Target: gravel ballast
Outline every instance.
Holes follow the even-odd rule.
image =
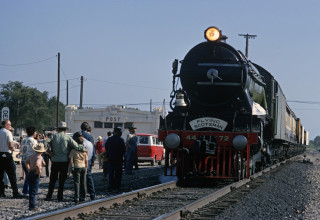
[[[320,152],[308,150],[305,154],[307,159],[311,162],[303,162],[304,158],[303,155],[297,157],[297,159],[284,165],[280,166],[268,174],[264,174],[267,181],[257,188],[253,190],[238,202],[226,209],[218,216],[213,219],[320,219],[320,194],[319,190],[320,184]],[[48,186],[49,178],[41,178],[39,193],[37,200],[37,207],[41,208],[41,212],[33,213],[28,210],[28,198],[16,199],[12,199],[12,189],[6,189],[7,198],[0,198],[0,219],[22,219],[32,215],[39,214],[51,210],[55,210],[68,207],[74,205],[73,201],[73,185],[71,179],[68,179],[65,186],[65,202],[58,202],[56,198],[57,189],[55,191],[54,196],[52,201],[44,201]],[[163,175],[163,170],[150,167],[143,167],[137,171],[135,171],[136,175],[124,175],[122,185],[126,189],[123,191],[128,191],[157,184],[159,183],[159,176]],[[102,179],[102,170],[95,167],[93,170],[97,189],[97,199],[116,195],[107,191],[107,181]],[[17,165],[17,178],[21,177],[21,165]],[[23,186],[23,180],[19,180],[18,183],[20,194]],[[144,178],[150,176],[148,180]]]
[[[237,203],[231,206],[223,212],[217,217],[214,219],[298,219],[320,219],[320,191],[319,193],[320,179],[320,153],[315,151],[308,150],[305,154],[307,156],[298,156],[296,160],[287,163],[269,174],[266,174],[267,181],[243,198]]]
[[[44,199],[47,193],[49,181],[48,177],[41,178],[36,203],[36,208],[40,208],[42,210],[35,212],[29,211],[28,207],[29,203],[28,197],[16,199],[12,198],[12,192],[11,188],[5,190],[6,198],[0,198],[0,219],[23,219],[32,216],[41,214],[49,211],[58,210],[76,205],[73,201],[74,191],[74,187],[71,175],[66,181],[65,186],[63,202],[58,202],[57,197],[58,180],[56,183],[52,201],[45,201]],[[163,169],[157,166],[153,167],[142,163],[139,170],[134,170],[134,175],[129,175],[123,174],[122,183],[122,193],[158,184],[160,183],[159,177],[163,175]],[[92,168],[96,192],[96,199],[106,198],[118,194],[117,192],[108,192],[108,180],[103,179],[102,169],[98,169],[98,163]],[[19,192],[21,193],[24,181],[21,179],[22,173],[21,164],[16,166],[16,171],[17,175]],[[91,201],[88,193],[86,201]],[[45,175],[44,169],[41,175]]]

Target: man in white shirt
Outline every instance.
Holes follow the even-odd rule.
[[[16,168],[12,155],[11,150],[12,152],[14,151],[14,147],[12,134],[10,131],[11,126],[11,122],[9,120],[5,120],[3,121],[2,122],[2,127],[0,130],[0,197],[5,197],[4,188],[4,184],[3,179],[4,173],[5,171],[8,175],[12,189],[14,198],[20,198],[21,196],[18,191],[16,176]]]

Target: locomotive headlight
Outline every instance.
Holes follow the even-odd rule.
[[[165,142],[165,145],[169,148],[173,149],[179,146],[180,144],[180,138],[177,134],[173,133],[172,133],[168,135],[167,135],[164,142]]]
[[[234,137],[233,140],[233,147],[238,150],[242,150],[246,148],[247,146],[247,138],[244,136],[242,135],[238,135]]]
[[[209,27],[209,28],[205,30],[205,38],[209,41],[215,41],[219,39],[221,35],[220,32],[220,30],[218,28],[214,27]]]

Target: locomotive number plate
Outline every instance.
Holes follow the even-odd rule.
[[[190,135],[186,136],[186,139],[189,140],[197,140],[197,137],[195,135],[191,136]]]
[[[228,136],[219,136],[219,138],[221,142],[224,141],[225,142],[229,142],[230,141],[230,137]]]

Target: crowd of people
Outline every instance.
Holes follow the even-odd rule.
[[[22,190],[23,195],[19,193],[17,183],[16,168],[12,153],[15,149],[10,120],[4,120],[1,125],[0,134],[0,197],[6,197],[4,179],[6,173],[12,189],[13,198],[29,198],[29,210],[34,211],[40,211],[36,206],[36,197],[38,190],[43,166],[45,167],[46,177],[50,176],[49,180],[49,184],[45,200],[48,201],[52,200],[56,182],[58,181],[58,189],[57,196],[58,202],[64,201],[63,193],[65,181],[72,172],[74,187],[74,202],[78,203],[86,200],[86,195],[89,194],[91,200],[95,200],[96,194],[92,170],[97,155],[99,169],[103,169],[103,176],[106,181],[108,176],[108,190],[117,192],[120,191],[123,167],[125,168],[125,173],[129,175],[135,174],[131,171],[135,164],[137,170],[137,144],[136,127],[129,127],[129,134],[126,141],[121,137],[122,133],[122,128],[114,128],[113,133],[108,132],[106,138],[98,137],[95,144],[91,132],[91,128],[86,121],[81,124],[81,131],[74,133],[72,137],[66,134],[68,128],[66,122],[60,122],[56,129],[57,133],[46,135],[39,134],[34,126],[30,126],[26,128],[27,136],[21,140],[20,147],[20,151],[16,156],[21,159],[22,168],[25,178]],[[49,173],[49,164],[51,161],[51,168]]]

